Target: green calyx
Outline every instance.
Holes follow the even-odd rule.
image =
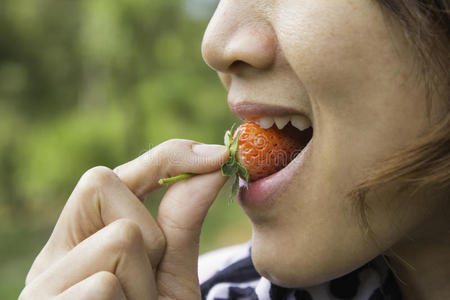
[[[229,157],[227,161],[222,165],[221,170],[223,176],[227,176],[231,177],[234,176],[234,181],[232,187],[232,191],[231,198],[235,197],[238,191],[239,187],[239,176],[246,180],[246,186],[248,186],[249,180],[249,174],[247,170],[239,163],[237,157],[238,143],[240,135],[239,131],[233,140],[234,125],[225,133],[224,142],[229,151]],[[160,179],[158,182],[161,185],[173,183],[185,179],[195,176],[195,174],[189,173],[185,173],[173,177]]]
[[[249,179],[249,174],[247,170],[238,162],[237,155],[238,143],[240,135],[240,132],[237,133],[234,139],[233,138],[234,124],[231,129],[226,132],[224,138],[224,145],[228,148],[229,152],[229,157],[227,161],[221,166],[222,175],[231,177],[234,176],[234,181],[232,187],[232,193],[231,197],[234,198],[238,191],[239,185],[239,177],[243,178],[246,182],[248,187]]]

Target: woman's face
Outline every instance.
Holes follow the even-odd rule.
[[[289,172],[282,171],[259,185],[255,193],[242,193],[240,203],[253,223],[252,254],[254,263],[259,272],[270,280],[283,286],[307,286],[326,281],[351,271],[393,246],[401,247],[405,235],[415,233],[432,213],[421,208],[420,199],[408,199],[396,193],[394,183],[368,194],[367,201],[372,210],[369,222],[378,238],[378,246],[365,236],[358,222],[358,216],[346,194],[374,168],[376,163],[414,140],[430,126],[423,90],[414,76],[412,52],[400,35],[400,29],[389,22],[375,0],[261,0],[257,1],[221,0],[205,34],[202,49],[204,60],[216,70],[229,93],[228,100],[231,110],[241,118],[248,120],[284,115],[303,114],[310,119],[313,129],[313,137],[301,161],[297,159],[289,167]]]

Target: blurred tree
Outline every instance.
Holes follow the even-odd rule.
[[[210,142],[221,142],[222,131],[233,121],[226,109],[225,96],[213,72],[203,63],[200,53],[202,33],[206,24],[205,19],[192,19],[193,5],[174,0],[157,1],[131,0],[110,1],[106,0],[52,0],[30,1],[3,0],[0,5],[0,108],[2,112],[0,154],[2,165],[0,176],[2,211],[11,213],[17,207],[22,215],[25,209],[36,212],[53,201],[60,201],[85,169],[97,164],[113,166],[168,138],[179,137],[198,139]]]
[[[39,248],[43,245],[61,209],[78,179],[85,170],[96,165],[115,166],[131,159],[166,139],[173,138],[188,138],[210,143],[222,143],[223,133],[235,120],[228,111],[225,92],[214,74],[202,60],[200,49],[203,32],[218,0],[38,0],[0,0],[0,240],[0,299],[15,298],[23,283],[25,272]],[[215,220],[210,222],[203,249],[209,249],[233,240],[231,226],[241,226],[235,206],[228,206],[223,198],[217,209],[212,211]],[[237,240],[246,238],[245,231],[241,230]]]

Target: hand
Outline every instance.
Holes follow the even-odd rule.
[[[105,167],[96,167],[88,171],[82,176],[67,202],[48,241],[34,262],[26,278],[26,285],[18,299],[201,299],[197,274],[197,265],[199,238],[202,222],[209,208],[226,179],[218,170],[228,157],[228,152],[225,147],[204,145],[185,140],[171,140],[161,144],[134,160],[112,170]],[[172,185],[162,199],[156,220],[151,215],[141,201],[149,193],[159,187],[158,179],[187,172],[201,174]]]

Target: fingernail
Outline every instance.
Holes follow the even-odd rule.
[[[193,148],[193,152],[199,155],[204,156],[215,156],[223,154],[226,150],[226,147],[222,145],[217,145],[199,144],[194,144],[192,150]]]

